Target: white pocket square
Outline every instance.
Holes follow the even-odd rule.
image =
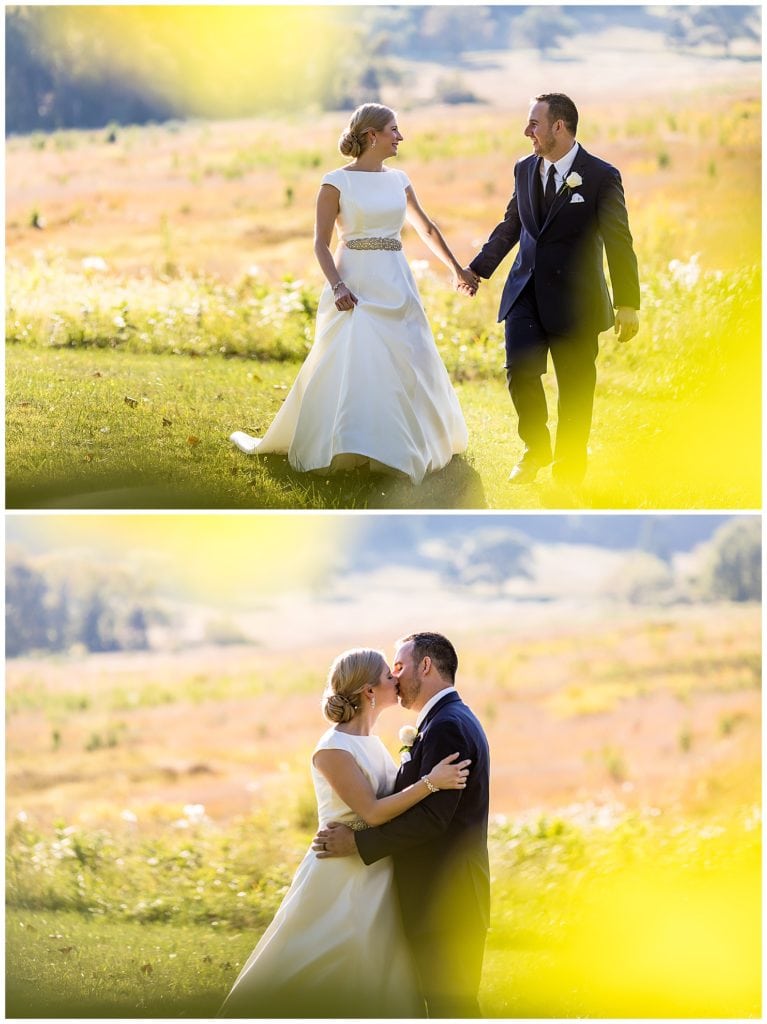
[[[582,203],[585,201],[583,196],[578,193],[573,193],[569,203]]]

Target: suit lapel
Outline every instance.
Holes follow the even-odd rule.
[[[417,736],[413,744],[411,759],[399,765],[395,783],[395,791],[399,791],[416,780],[420,766],[420,751],[416,751],[416,747],[419,743],[424,732],[434,718],[446,705],[460,701],[460,695],[454,690],[442,698],[429,712],[419,728]],[[415,763],[419,763],[419,769],[415,770]]]
[[[429,712],[419,728],[419,735],[423,732],[433,719],[438,712],[449,704],[461,701],[457,692],[453,691],[441,699]]]
[[[556,196],[547,216],[542,226],[541,230],[547,227],[560,210],[570,201],[572,190],[563,184]],[[574,172],[581,173],[582,178],[583,157],[588,157],[583,147],[579,146],[579,148],[568,175]]]

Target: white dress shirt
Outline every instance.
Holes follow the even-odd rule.
[[[555,188],[557,193],[559,192],[565,179],[569,173],[576,156],[580,145],[576,142],[570,150],[562,157],[554,163],[556,169],[555,174]],[[544,157],[541,162],[540,169],[542,184],[545,193],[546,182],[548,177],[549,169],[553,163]]]
[[[447,694],[455,691],[455,687],[451,685],[442,689],[432,696],[420,711],[416,721],[416,728],[420,730],[421,725],[430,710]]]

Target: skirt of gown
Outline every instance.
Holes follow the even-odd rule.
[[[331,470],[362,463],[395,470],[419,484],[426,474],[442,468],[467,447],[467,429],[456,395],[436,347],[409,264],[401,250],[354,250],[341,245],[335,257],[339,272],[359,303],[349,312],[337,311],[330,286],[324,287],[319,304],[314,344],[287,398],[264,437],[259,440],[238,432],[231,439],[247,453],[287,452],[291,466],[300,471]]]
[[[358,857],[318,859],[312,849],[307,852],[277,913],[241,971],[218,1017],[424,1017],[425,1013],[409,957],[392,876],[390,857],[367,867]]]

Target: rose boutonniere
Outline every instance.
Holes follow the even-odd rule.
[[[411,749],[413,744],[418,736],[418,732],[417,728],[411,725],[405,725],[400,729],[399,738],[402,744],[400,748],[400,763],[403,764],[411,760]]]
[[[581,175],[576,172],[571,172],[565,179],[565,184],[570,190],[580,187],[583,182]]]

